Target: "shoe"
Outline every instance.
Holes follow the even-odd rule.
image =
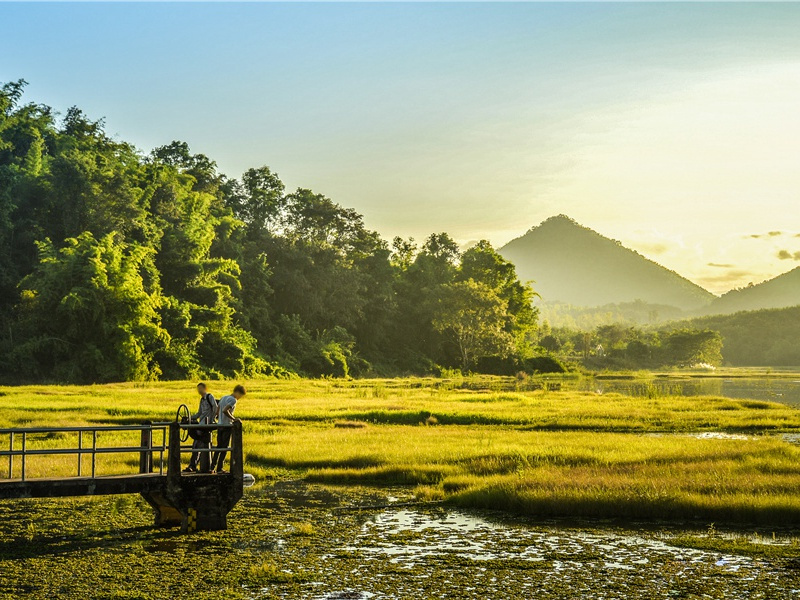
[[[193,473],[197,472],[197,469],[191,466],[189,466],[182,471],[185,473]]]
[[[216,474],[227,474],[227,471],[220,469],[215,471]]]

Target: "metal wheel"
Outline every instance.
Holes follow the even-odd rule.
[[[178,408],[176,415],[176,422],[189,424],[191,421],[191,414],[189,409],[187,405],[183,404]],[[181,442],[186,442],[189,437],[189,430],[186,428],[182,428],[180,431],[180,438]]]

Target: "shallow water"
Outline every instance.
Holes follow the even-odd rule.
[[[533,378],[523,381],[518,381],[512,378],[489,383],[465,381],[459,386],[470,389],[493,389],[505,391],[529,391],[541,389],[590,392],[597,394],[618,393],[635,397],[650,397],[654,395],[697,396],[719,396],[738,399],[749,399],[779,402],[800,407],[800,370],[796,376],[784,377],[771,377],[766,375],[758,377],[734,378],[696,376],[692,377],[655,377],[647,379],[634,379],[621,377],[568,379]]]
[[[671,533],[649,530],[576,527],[557,522],[543,523],[509,518],[499,514],[436,508],[397,507],[344,515],[345,520],[357,519],[361,526],[342,528],[349,533],[322,550],[306,568],[311,568],[312,580],[290,591],[273,585],[254,592],[252,598],[313,598],[317,600],[439,598],[483,599],[488,598],[588,598],[599,600],[617,598],[797,598],[800,594],[800,577],[783,566],[765,560],[670,546]]]
[[[630,525],[622,528],[609,521],[571,522],[514,517],[499,512],[458,510],[437,505],[408,505],[412,493],[406,488],[333,488],[286,481],[249,490],[231,514],[228,531],[199,533],[188,536],[150,527],[147,504],[134,497],[36,500],[0,504],[0,598],[124,598],[140,600],[183,598],[227,598],[312,600],[447,599],[546,599],[763,598],[800,598],[800,561],[759,559],[676,547],[670,541],[687,530],[674,526]],[[781,532],[775,543],[784,543],[793,532]]]
[[[779,402],[800,407],[800,377],[795,379],[762,377],[760,378],[737,378],[733,379],[715,378],[696,378],[676,379],[657,378],[643,381],[618,379],[588,380],[575,383],[575,390],[605,393],[615,392],[635,396],[649,396],[656,390],[660,393],[683,396],[700,396],[704,395],[719,396],[738,399],[749,399]],[[564,389],[570,389],[566,383]]]

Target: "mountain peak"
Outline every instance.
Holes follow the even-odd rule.
[[[714,297],[711,293],[673,272],[612,240],[582,225],[567,215],[560,214],[549,218],[500,249],[500,253],[515,264],[521,279],[534,281],[534,287],[544,301],[557,301],[579,306],[596,306],[640,300],[651,303],[674,306],[684,310],[696,309],[708,304]]]
[[[756,310],[768,308],[781,308],[800,305],[800,266],[795,268],[774,278],[761,283],[729,291],[713,302],[704,312],[708,314],[728,314],[741,311]]]
[[[541,222],[539,225],[533,227],[528,231],[532,231],[545,226],[562,225],[569,225],[586,229],[576,221],[567,215],[563,214],[559,214],[550,217]]]

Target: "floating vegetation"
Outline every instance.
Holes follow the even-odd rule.
[[[0,503],[0,597],[53,598],[194,598],[351,600],[356,599],[443,597],[465,600],[555,598],[753,598],[791,599],[800,594],[800,569],[791,561],[798,544],[783,530],[748,537],[751,546],[741,546],[736,533],[713,527],[697,533],[674,528],[630,527],[621,529],[599,521],[581,524],[511,517],[498,512],[478,512],[436,507],[403,507],[411,498],[403,487],[389,490],[329,488],[299,483],[282,483],[250,491],[230,516],[234,526],[226,532],[207,532],[186,536],[149,528],[146,507],[142,501],[119,502],[115,497]],[[334,507],[385,506],[377,509],[334,511]],[[31,539],[22,523],[37,523]],[[773,551],[759,553],[755,547],[768,545]]]

